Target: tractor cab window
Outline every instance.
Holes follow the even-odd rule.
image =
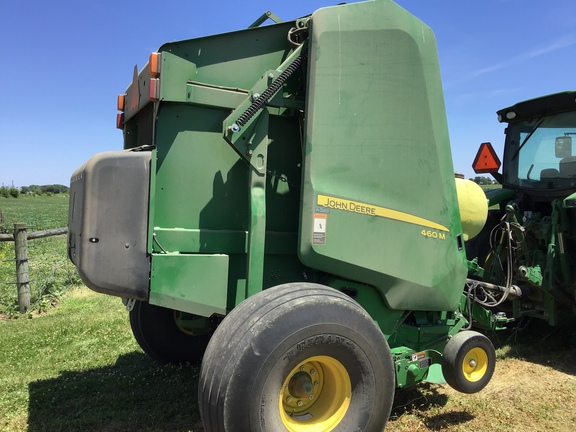
[[[506,132],[505,157],[504,183],[524,188],[545,189],[557,189],[576,188],[576,112],[566,112],[509,124]]]

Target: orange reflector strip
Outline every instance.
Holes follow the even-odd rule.
[[[124,113],[119,113],[117,114],[116,123],[116,127],[119,129],[123,129],[124,125]]]
[[[124,111],[125,107],[125,95],[123,94],[119,94],[117,100],[117,109],[120,111]]]
[[[151,101],[155,102],[159,100],[160,92],[160,80],[157,78],[151,78],[150,80],[149,87],[149,91],[150,101]]]
[[[497,172],[500,167],[501,163],[497,155],[492,146],[490,142],[486,142],[481,144],[472,166],[473,169],[476,174],[485,173],[492,173]]]
[[[160,74],[160,70],[161,64],[160,62],[161,58],[161,54],[156,52],[150,54],[149,61],[149,71],[150,77],[158,77]]]

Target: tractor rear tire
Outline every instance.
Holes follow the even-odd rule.
[[[447,383],[456,390],[461,392],[470,394],[478,392],[484,388],[490,381],[494,372],[496,360],[496,356],[494,347],[491,341],[484,335],[474,331],[463,331],[458,333],[450,339],[445,348],[442,359],[442,372]]]
[[[206,432],[309,431],[380,431],[384,429],[390,413],[395,391],[395,372],[391,354],[385,337],[369,315],[357,302],[337,290],[316,284],[292,283],[268,289],[245,300],[228,315],[216,330],[207,348],[200,371],[199,398],[200,413]]]
[[[150,357],[161,364],[199,363],[203,355],[210,338],[212,332],[200,335],[192,335],[179,327],[176,322],[174,310],[161,307],[137,300],[129,314],[131,329],[136,340],[144,352]]]

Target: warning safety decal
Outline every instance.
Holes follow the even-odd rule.
[[[326,242],[326,234],[327,214],[316,213],[314,216],[313,245],[324,245]]]

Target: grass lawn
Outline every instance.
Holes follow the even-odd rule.
[[[198,366],[159,366],[144,355],[132,337],[125,309],[119,299],[94,293],[84,288],[71,291],[58,307],[32,319],[0,320],[0,431],[202,431],[196,400],[198,377]],[[538,325],[519,334],[499,333],[495,343],[501,347],[495,376],[486,389],[475,395],[459,394],[446,386],[423,384],[411,389],[398,390],[387,431],[474,431],[479,432],[572,431],[576,421],[576,326],[570,326],[556,329]]]
[[[11,320],[0,323],[0,431],[130,431],[135,430],[170,431],[201,430],[196,404],[197,368],[190,366],[158,366],[141,352],[132,336],[124,307],[118,298],[97,294],[84,288],[70,293],[62,303],[47,315],[25,320]]]

